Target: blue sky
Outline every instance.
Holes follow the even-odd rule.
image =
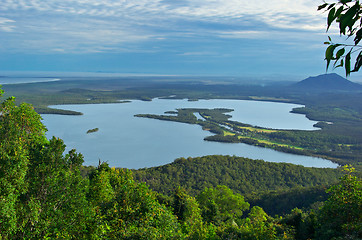
[[[23,71],[108,72],[154,74],[197,75],[238,76],[260,76],[277,75],[301,78],[325,73],[324,51],[325,47],[322,43],[327,40],[325,13],[317,12],[317,6],[323,1],[315,0],[261,0],[255,1],[233,0],[59,0],[0,0],[0,71]],[[352,76],[359,79],[359,73]]]

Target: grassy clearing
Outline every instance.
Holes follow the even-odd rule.
[[[224,129],[223,133],[224,131],[224,136],[233,136],[236,134],[228,131],[225,131]]]
[[[267,129],[263,129],[251,127],[238,127],[238,129],[244,129],[252,132],[263,133],[268,133],[277,132],[277,130]]]
[[[258,139],[253,137],[243,136],[238,136],[238,139],[252,139],[258,142],[258,143],[263,144],[270,146],[274,146],[290,148],[301,150],[305,150],[303,148],[290,145],[277,143],[278,142],[273,142],[268,140],[262,139]],[[234,136],[237,134],[227,131],[223,131],[223,135],[226,136]]]
[[[230,123],[227,123],[225,124],[231,127],[235,127],[241,130],[247,130],[251,132],[264,133],[269,133],[278,132],[278,130],[271,129],[267,129],[259,128],[248,126],[234,126],[234,125]]]
[[[304,150],[303,148],[290,145],[277,143],[278,142],[272,142],[268,140],[263,139],[259,139],[255,138],[242,136],[238,136],[239,139],[243,138],[248,139],[252,139],[258,141],[258,142],[266,145],[273,146],[273,145],[275,146],[291,148],[300,150]]]

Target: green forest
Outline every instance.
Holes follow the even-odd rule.
[[[310,168],[280,163],[271,163],[230,156],[207,156],[199,158],[179,159],[168,165],[148,169],[132,170],[111,168],[104,162],[95,167],[83,167],[83,156],[74,150],[65,153],[65,145],[62,140],[54,137],[48,140],[45,136],[46,128],[41,122],[41,118],[31,105],[26,103],[16,104],[13,96],[1,102],[0,130],[0,239],[333,239],[361,239],[362,186],[361,177],[352,166],[346,166],[342,169],[324,169]],[[218,109],[222,112],[229,111],[224,109]]]

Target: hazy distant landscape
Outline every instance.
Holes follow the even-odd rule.
[[[356,0],[333,0],[329,2],[310,0],[207,1],[171,0],[69,0],[65,1],[11,0],[0,3],[0,240],[37,239],[206,240],[358,240],[362,239],[362,39],[362,4]]]
[[[322,130],[315,131],[281,130],[270,132],[263,130],[263,126],[255,126],[241,122],[232,122],[224,115],[216,116],[199,123],[205,129],[209,129],[214,135],[205,139],[220,142],[239,142],[274,149],[282,152],[306,155],[328,159],[340,164],[353,163],[359,168],[361,167],[362,145],[362,116],[362,108],[360,103],[362,98],[362,88],[360,84],[354,83],[336,74],[329,74],[310,78],[296,82],[274,82],[266,85],[261,82],[250,83],[231,78],[215,77],[192,77],[152,76],[87,78],[71,77],[55,81],[50,81],[58,77],[41,78],[42,82],[37,82],[13,84],[4,84],[5,96],[17,96],[17,102],[27,102],[33,104],[37,112],[43,114],[55,114],[78,115],[83,113],[62,108],[49,108],[48,105],[71,104],[84,104],[117,103],[121,101],[135,100],[150,101],[155,98],[172,99],[187,99],[192,102],[201,99],[229,99],[267,101],[299,104],[306,107],[293,108],[292,112],[305,115],[309,119],[318,122],[314,125]],[[193,115],[188,116],[184,114],[167,119],[161,116],[152,116],[156,118],[192,124],[198,124]],[[177,109],[165,109],[165,111],[174,111]],[[146,112],[139,112],[136,114],[149,114]],[[228,129],[224,129],[226,125],[230,125]],[[149,159],[152,163],[152,155]]]

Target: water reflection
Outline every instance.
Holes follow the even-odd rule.
[[[44,122],[48,129],[47,137],[56,136],[62,138],[65,142],[69,149],[75,148],[85,156],[85,165],[97,165],[99,160],[106,161],[112,166],[131,168],[137,168],[157,166],[167,164],[180,157],[193,157],[216,154],[225,155],[233,155],[274,162],[287,162],[312,167],[336,167],[337,165],[324,159],[283,153],[268,149],[239,143],[235,144],[225,143],[209,142],[202,140],[211,133],[202,130],[200,126],[187,124],[134,117],[135,114],[147,113],[154,114],[162,114],[166,111],[173,111],[178,108],[230,108],[236,110],[230,113],[233,120],[269,128],[315,130],[313,121],[309,121],[304,115],[290,113],[291,109],[299,106],[292,104],[235,100],[203,100],[195,102],[191,102],[184,100],[172,100],[156,99],[150,102],[134,101],[130,103],[111,104],[70,105],[56,106],[59,108],[83,112],[81,116],[43,115]],[[88,129],[100,128],[98,132],[86,135]]]

